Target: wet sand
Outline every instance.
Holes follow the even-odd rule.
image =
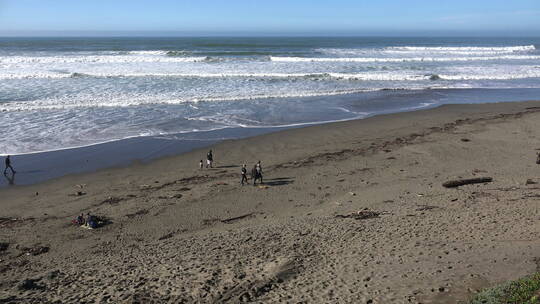
[[[540,146],[540,101],[471,105],[446,105],[435,109],[379,116],[366,119],[294,129],[245,139],[229,140],[213,145],[216,168],[199,170],[198,162],[206,154],[206,149],[129,166],[67,176],[37,184],[0,189],[0,298],[6,302],[23,302],[198,303],[454,303],[465,300],[477,289],[538,271],[540,254],[539,226],[540,166],[535,163]],[[240,186],[240,165],[245,162],[250,168],[259,159],[263,163],[265,186]],[[71,225],[70,221],[83,211],[106,216],[111,222],[100,229],[90,230]],[[448,180],[473,177],[493,177],[493,182],[448,189],[441,184]]]

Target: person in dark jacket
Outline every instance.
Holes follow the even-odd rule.
[[[247,165],[243,164],[241,170],[241,183],[242,187],[244,184],[244,180],[247,184],[248,182],[247,175],[247,171],[246,166]]]
[[[7,157],[6,155],[5,161],[5,165],[4,176],[7,172],[8,167],[12,172],[12,174],[15,174],[16,172],[11,165],[11,162],[9,154]]]
[[[262,170],[261,161],[257,161],[259,162],[253,167],[252,171],[253,185],[255,185],[257,180],[260,180],[260,183],[263,184],[263,179]]]

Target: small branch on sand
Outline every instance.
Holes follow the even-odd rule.
[[[378,218],[381,213],[379,212],[367,210],[360,210],[362,211],[354,212],[349,214],[343,215],[337,215],[334,217],[339,218],[351,218],[359,220],[373,218]]]
[[[453,188],[469,184],[484,183],[491,182],[494,180],[490,177],[479,177],[481,178],[462,179],[458,180],[454,180],[448,181],[442,184],[444,187],[449,188]]]
[[[223,223],[229,223],[242,219],[253,216],[256,213],[250,213],[243,215],[226,219],[220,221]]]

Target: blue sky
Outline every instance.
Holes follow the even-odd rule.
[[[500,33],[516,35],[540,35],[540,0],[382,0],[289,0],[270,0],[266,1],[246,0],[208,0],[202,1],[180,0],[13,0],[0,0],[0,35],[35,35],[51,33],[64,34],[105,33],[113,34],[125,33],[230,34],[325,34],[353,34],[459,33]]]

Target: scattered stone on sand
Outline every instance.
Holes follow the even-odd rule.
[[[0,217],[0,228],[10,228],[16,225],[31,221],[35,220],[33,219],[35,218],[14,218]]]
[[[60,271],[56,270],[48,272],[45,276],[45,278],[51,280],[55,279],[61,274]]]
[[[25,279],[19,283],[17,287],[20,290],[26,290],[43,289],[43,287],[37,284],[37,280],[31,279]]]
[[[0,242],[0,252],[5,251],[9,248],[9,243],[5,242]]]
[[[158,240],[163,240],[173,237],[175,233],[173,232],[166,234],[158,238]]]
[[[181,194],[174,194],[176,195],[162,196],[158,196],[158,199],[178,199],[183,197],[183,195]]]
[[[86,195],[86,192],[78,191],[76,193],[72,194],[68,194],[68,196],[81,196]]]
[[[144,215],[149,213],[149,210],[145,209],[140,209],[142,210],[139,210],[135,212],[130,214],[126,214],[126,215],[128,218],[132,218],[137,216]]]
[[[101,202],[103,203],[100,204],[116,204],[123,200],[123,198],[110,196],[108,198]]]
[[[415,209],[415,211],[425,211],[439,208],[438,206],[422,205],[418,205],[419,208]]]
[[[50,247],[37,245],[36,246],[29,248],[21,248],[21,250],[23,253],[23,254],[36,256],[39,255],[49,252]]]
[[[466,138],[461,138],[461,141],[464,142],[470,142],[470,139]]]

